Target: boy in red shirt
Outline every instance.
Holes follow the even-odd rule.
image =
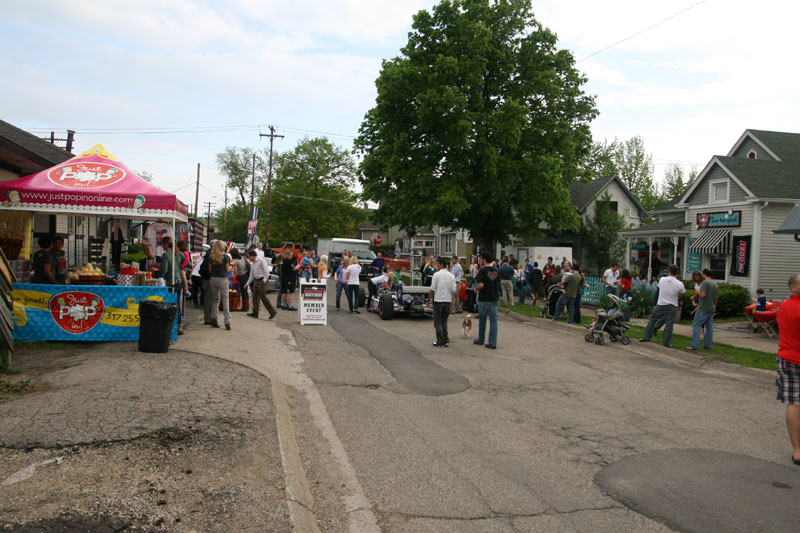
[[[780,334],[780,339],[778,352],[777,389],[777,399],[786,405],[786,423],[793,448],[792,462],[800,466],[800,274],[795,274],[789,278],[790,298],[782,303],[778,311],[777,318]]]

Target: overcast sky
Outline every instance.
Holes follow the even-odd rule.
[[[265,148],[269,141],[258,136],[272,125],[286,138],[276,141],[275,150],[290,151],[302,137],[323,135],[349,149],[366,111],[374,105],[374,85],[382,59],[394,57],[406,42],[413,13],[434,6],[434,0],[222,1],[178,0],[52,1],[5,1],[0,11],[0,99],[1,119],[39,135],[54,130],[63,138],[66,129],[76,130],[76,154],[99,142],[133,169],[152,173],[155,184],[178,195],[186,204],[194,204],[196,165],[201,164],[200,204],[211,201],[222,207],[224,181],[215,168],[215,155],[227,146]],[[781,0],[746,2],[739,0],[674,0],[670,2],[551,0],[532,3],[537,19],[559,36],[559,47],[571,50],[589,80],[585,92],[596,96],[600,115],[591,125],[596,140],[641,136],[656,165],[657,179],[671,160],[702,169],[713,155],[726,153],[746,128],[800,132],[799,72],[797,62],[800,3]]]

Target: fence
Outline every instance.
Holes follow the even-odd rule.
[[[586,276],[585,279],[588,286],[584,288],[581,299],[582,303],[596,306],[600,305],[602,297],[605,293],[605,285],[600,277],[592,276]],[[632,282],[631,292],[639,290],[640,287],[645,286],[650,294],[651,297],[654,301],[657,288],[657,284],[637,279]]]

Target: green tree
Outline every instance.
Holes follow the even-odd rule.
[[[224,151],[216,155],[218,171],[226,177],[226,186],[232,190],[241,204],[249,205],[253,188],[254,161],[253,157],[255,154],[255,193],[256,199],[266,184],[266,176],[263,155],[249,148],[226,147]]]
[[[246,242],[247,230],[247,225],[249,218],[249,203],[243,203],[238,198],[234,203],[228,206],[226,217],[223,208],[214,213],[214,218],[218,222],[221,238],[227,241],[232,241],[242,243]]]
[[[664,182],[662,188],[662,196],[664,201],[671,200],[685,193],[698,174],[696,166],[694,165],[686,178],[682,166],[676,162],[671,162],[665,170]]]
[[[615,262],[622,262],[625,256],[625,241],[618,233],[627,229],[624,217],[611,207],[611,196],[606,191],[595,203],[595,213],[584,220],[582,232],[584,236],[583,242],[588,256],[588,260],[595,268],[598,275]]]
[[[605,139],[602,143],[598,142],[593,143],[591,151],[584,164],[587,172],[593,178],[598,178],[616,174],[617,172],[614,162],[615,155],[619,149],[620,143],[615,138],[613,142],[609,142]]]
[[[572,53],[556,48],[557,36],[535,20],[529,0],[444,0],[431,10],[416,13],[408,41],[400,56],[384,62],[377,81],[377,104],[367,112],[354,147],[363,158],[360,167],[364,197],[379,204],[373,220],[380,225],[397,225],[410,233],[420,226],[441,226],[468,229],[478,244],[491,249],[496,241],[509,242],[509,235],[525,236],[538,233],[539,222],[546,222],[554,230],[579,228],[579,219],[568,194],[569,183],[590,175],[583,162],[592,150],[589,122],[597,115],[593,99],[582,91],[586,80],[575,68]]]
[[[273,182],[273,192],[271,200],[271,213],[270,242],[288,240],[312,243],[318,238],[344,237],[356,234],[358,224],[365,216],[365,211],[357,206],[358,196],[353,189],[356,182],[356,164],[350,153],[334,145],[326,138],[309,139],[305,137],[293,150],[275,155],[275,162],[277,169]]]
[[[613,168],[616,173],[628,187],[644,208],[649,212],[662,202],[662,197],[659,193],[657,185],[654,181],[654,172],[652,156],[645,151],[644,142],[640,136],[636,136],[628,140],[616,143],[616,149],[613,153],[612,158]]]

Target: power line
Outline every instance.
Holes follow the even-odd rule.
[[[578,60],[578,63],[595,56],[646,32],[657,27],[682,14],[706,2],[708,0],[700,0],[694,4],[662,20],[627,37]]]
[[[335,200],[320,198],[316,198],[310,197],[289,193],[284,192],[274,189],[273,192],[281,195],[287,198],[326,202],[333,203],[348,205],[353,205],[358,202],[351,202],[340,200]]]

